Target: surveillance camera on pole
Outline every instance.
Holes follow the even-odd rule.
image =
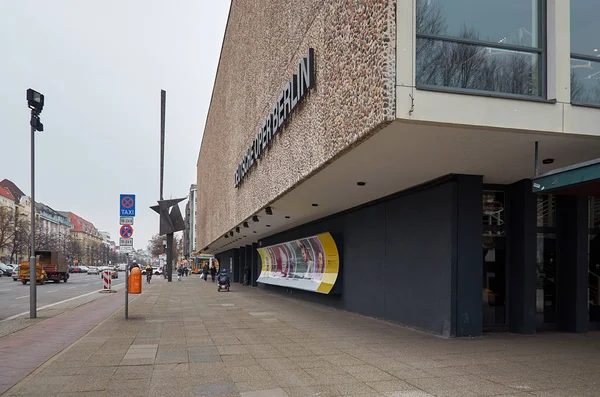
[[[30,282],[30,318],[37,318],[36,307],[37,302],[36,295],[37,269],[35,249],[35,160],[35,131],[43,132],[43,125],[40,120],[40,115],[43,109],[44,103],[44,95],[32,89],[27,89],[27,98],[28,106],[31,110],[31,117],[30,121],[31,131],[31,216],[30,247],[29,276]]]

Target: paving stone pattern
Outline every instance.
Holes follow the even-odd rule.
[[[233,284],[231,292],[217,292],[214,284],[190,276],[181,282],[168,283],[159,279],[130,305],[130,320],[125,320],[121,310],[6,392],[4,396],[161,396],[232,396],[255,397],[332,396],[392,396],[411,397],[452,396],[468,397],[475,396],[600,396],[600,333],[582,335],[549,333],[533,337],[505,334],[492,334],[476,339],[447,340],[382,321],[275,295],[259,290]]]

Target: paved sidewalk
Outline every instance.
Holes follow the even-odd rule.
[[[122,309],[7,392],[6,396],[198,396],[278,397],[283,396],[404,396],[408,397],[453,396],[467,397],[476,396],[600,396],[600,333],[582,335],[551,333],[530,337],[506,334],[495,334],[476,339],[446,340],[382,321],[295,300],[234,284],[231,292],[217,292],[215,284],[191,277],[169,283],[159,280],[130,305],[130,321],[124,320]]]
[[[0,338],[0,375],[0,394],[6,391],[49,359],[67,347],[75,342],[102,321],[106,319],[120,307],[124,305],[124,296],[122,292],[109,295],[51,318],[43,319],[38,323]]]

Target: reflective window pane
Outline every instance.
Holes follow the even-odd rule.
[[[571,0],[570,4],[571,18],[571,53],[592,56],[600,56],[600,24],[598,20],[600,13],[600,1],[596,0]]]
[[[555,196],[551,195],[537,195],[537,227],[556,227],[556,201]]]
[[[540,80],[540,54],[526,53],[430,39],[417,38],[416,61],[417,71],[416,76],[418,85],[445,87],[541,97],[542,84]]]
[[[473,40],[512,44],[533,47],[540,47],[540,40],[538,29],[539,0],[417,0],[417,34],[432,34],[453,37],[467,38]]]
[[[600,105],[600,62],[592,62],[585,60],[571,59],[571,101],[574,103]]]

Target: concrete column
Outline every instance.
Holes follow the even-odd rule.
[[[454,244],[455,257],[452,281],[453,285],[452,292],[454,297],[453,312],[454,324],[451,325],[451,335],[456,337],[477,336],[482,334],[483,325],[482,304],[482,279],[483,265],[482,248],[483,244],[482,205],[482,186],[483,180],[482,176],[458,175],[456,181],[456,190],[455,194],[456,212],[454,216],[454,220],[456,231],[456,240]]]
[[[558,325],[561,330],[578,333],[587,332],[589,327],[589,318],[587,306],[588,270],[588,202],[587,197],[564,196],[558,196],[556,201],[557,211],[557,279],[558,305]]]
[[[246,263],[249,269],[248,284],[248,285],[252,285],[253,266],[252,255],[252,246],[250,245],[246,245],[245,249],[245,253]]]
[[[243,246],[239,248],[240,267],[239,265],[240,271],[240,283],[244,284],[244,278],[245,276],[244,271],[246,264],[246,248],[247,247]]]
[[[508,245],[509,249],[508,278],[508,308],[509,328],[510,332],[525,334],[536,334],[536,254],[537,242],[536,237],[537,215],[537,197],[532,191],[532,181],[526,178],[510,186],[507,193],[508,221]]]
[[[570,2],[559,0],[548,0],[546,17],[547,29],[547,99],[556,101],[562,103],[570,103],[570,78],[571,74],[570,59]]]
[[[253,243],[252,246],[252,257],[251,280],[251,285],[254,287],[258,286],[256,281],[259,276],[262,265],[260,262],[260,258],[257,251],[258,247],[258,243]]]
[[[231,252],[231,256],[233,259],[233,282],[239,282],[239,249],[232,249]]]

